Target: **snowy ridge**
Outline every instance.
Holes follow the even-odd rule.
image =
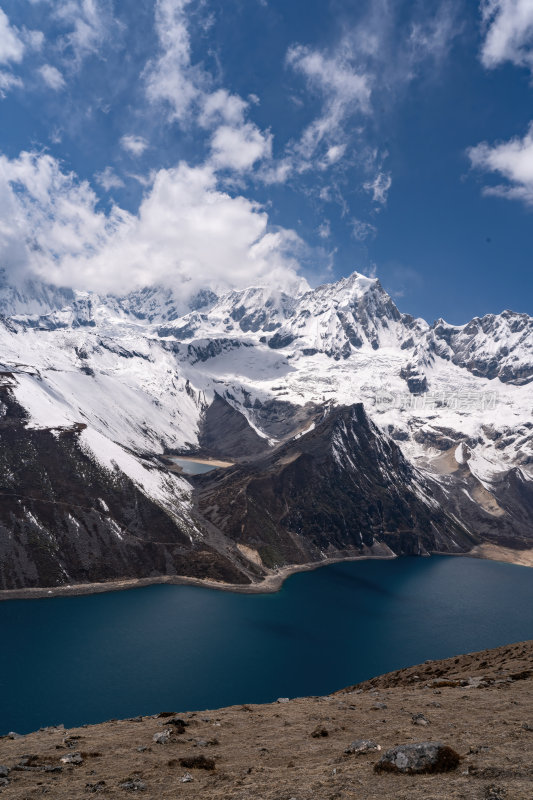
[[[86,424],[98,452],[97,434],[141,458],[169,450],[195,450],[201,417],[217,391],[248,419],[257,431],[274,443],[281,438],[267,427],[276,408],[303,408],[308,404],[363,402],[369,415],[383,431],[392,436],[412,463],[435,474],[442,454],[466,441],[470,449],[469,469],[488,487],[492,477],[519,465],[529,481],[533,465],[533,431],[529,382],[533,379],[533,319],[509,311],[476,319],[464,326],[450,326],[440,320],[432,326],[400,312],[377,280],[355,273],[347,278],[290,296],[270,287],[255,287],[218,296],[206,289],[184,311],[174,292],[158,286],[120,298],[57,289],[33,282],[17,289],[4,286],[0,289],[0,309],[5,318],[0,328],[0,369],[14,374],[16,399],[29,415],[29,426],[45,428]],[[147,491],[155,492],[145,475]]]

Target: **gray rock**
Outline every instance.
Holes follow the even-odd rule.
[[[179,782],[185,783],[192,782],[194,779],[190,773],[185,773],[179,780],[181,781]]]
[[[64,764],[69,765],[80,765],[83,763],[83,759],[80,753],[76,752],[75,753],[68,754],[64,756],[59,760]]]
[[[387,709],[387,705],[386,704],[381,702],[377,702],[372,705],[372,710],[383,710]]]
[[[356,740],[351,743],[345,750],[345,754],[352,755],[360,755],[369,752],[381,751],[381,746],[371,740]]]
[[[169,730],[159,732],[155,733],[153,737],[153,742],[157,744],[161,744],[162,745],[167,744],[170,739],[171,735],[171,731]]]
[[[279,698],[278,698],[276,702],[279,703],[287,703],[289,702],[289,698],[281,697]]]
[[[5,778],[0,778],[0,788],[8,786],[10,782],[8,778],[7,777]]]
[[[387,751],[373,769],[377,772],[391,772],[409,774],[431,773],[446,772],[457,768],[461,757],[450,747],[439,742],[424,742],[422,743],[401,745]]]
[[[12,731],[7,734],[7,738],[11,739],[12,740],[23,738],[23,736],[15,732]]]
[[[0,765],[0,778],[7,778],[10,772],[10,768],[6,766],[2,765]]]
[[[423,713],[412,714],[412,724],[416,725],[425,726],[429,725],[431,723]]]
[[[146,784],[138,779],[132,779],[119,784],[119,788],[128,791],[146,791]]]
[[[533,732],[533,725],[525,722],[522,724],[522,728],[527,731]]]

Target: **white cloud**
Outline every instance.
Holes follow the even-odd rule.
[[[63,47],[67,50],[71,50],[76,63],[81,63],[85,58],[98,52],[104,43],[109,40],[115,27],[115,22],[112,12],[112,4],[107,0],[55,0],[53,4],[53,15],[60,21],[71,29],[63,38]]]
[[[21,79],[10,72],[0,70],[0,98],[5,97],[6,93],[15,87],[22,87],[23,84]]]
[[[363,241],[374,238],[377,233],[377,228],[370,223],[353,218],[352,223],[352,234],[356,240]]]
[[[25,47],[18,30],[11,26],[8,18],[4,11],[0,7],[0,63],[5,64],[11,62],[20,63],[23,57]]]
[[[40,75],[48,87],[56,91],[63,89],[65,86],[65,81],[61,72],[55,67],[46,63],[39,70]]]
[[[493,68],[506,61],[510,61],[518,66],[525,66],[533,71],[533,3],[529,0],[481,0],[481,9],[483,22],[486,29],[486,34],[481,53],[482,63],[489,68]]]
[[[109,191],[114,188],[121,188],[125,185],[123,181],[115,172],[112,167],[108,166],[103,171],[96,174],[95,179],[99,185],[103,187],[105,191]]]
[[[213,132],[210,140],[211,150],[211,163],[215,169],[232,170],[241,173],[252,168],[257,161],[271,157],[272,137],[270,133],[261,131],[254,123],[246,120],[246,112],[250,106],[249,102],[223,88],[214,89],[212,76],[205,71],[201,65],[191,63],[191,47],[187,16],[187,9],[191,0],[157,0],[155,11],[155,27],[161,49],[158,57],[148,64],[145,73],[147,95],[151,101],[165,104],[169,110],[169,120],[178,122],[183,126],[197,125]]]
[[[473,167],[489,172],[494,172],[506,179],[508,183],[494,186],[485,187],[484,193],[520,200],[529,205],[533,205],[533,123],[530,123],[529,130],[523,138],[516,137],[506,142],[496,144],[492,146],[485,142],[469,149],[468,154]]]
[[[163,102],[170,107],[170,118],[183,122],[187,119],[192,104],[197,100],[201,87],[206,81],[206,77],[201,69],[196,69],[191,65],[190,41],[185,10],[191,0],[157,0],[155,8],[155,27],[160,46],[160,54],[147,67],[145,74],[147,95],[152,102]]]
[[[244,123],[246,109],[250,105],[238,95],[232,94],[225,89],[221,88],[211,93],[205,94],[202,98],[201,109],[199,119],[200,124],[207,128],[211,127],[215,124],[222,122],[231,125],[239,126]]]
[[[382,205],[386,204],[389,190],[392,184],[392,179],[390,174],[383,171],[379,171],[373,180],[364,183],[363,188],[371,194],[373,202]]]
[[[184,299],[202,286],[210,285],[217,288],[242,287],[255,283],[274,283],[288,288],[298,282],[296,259],[303,245],[296,233],[285,229],[270,229],[267,213],[257,204],[241,196],[232,197],[218,188],[216,174],[211,166],[191,167],[183,163],[172,169],[163,169],[157,173],[136,214],[131,214],[114,205],[108,214],[98,209],[98,198],[87,181],[79,181],[74,174],[62,172],[59,163],[49,155],[22,153],[16,160],[0,156],[0,261],[12,273],[28,271],[56,284],[99,291],[123,293],[131,289],[158,283],[179,287]]]
[[[271,156],[272,146],[272,136],[263,134],[253,123],[245,123],[239,127],[231,127],[227,125],[222,125],[217,128],[213,136],[211,144],[212,148],[212,162],[217,168],[222,169],[228,168],[240,172],[248,170],[259,160]]]
[[[121,137],[120,143],[123,149],[135,156],[139,156],[143,154],[149,145],[147,141],[144,137],[135,135],[125,135]]]
[[[325,239],[329,238],[331,235],[331,229],[329,220],[325,220],[324,222],[319,225],[318,232],[320,238]]]

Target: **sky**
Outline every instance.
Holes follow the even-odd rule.
[[[35,276],[61,286],[120,294],[151,284],[171,285],[184,299],[206,285],[218,290],[267,283],[290,292],[357,272],[378,276],[401,310],[431,321],[441,317],[454,324],[506,308],[533,313],[533,0],[290,0],[57,0],[0,0],[0,265],[12,282]]]

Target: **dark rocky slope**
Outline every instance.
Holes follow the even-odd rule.
[[[439,488],[409,465],[396,444],[379,430],[368,418],[361,403],[350,407],[337,407],[313,430],[287,443],[272,453],[249,464],[203,476],[197,480],[197,504],[200,515],[233,540],[257,550],[267,567],[320,560],[327,554],[366,552],[376,544],[386,545],[395,554],[424,554],[432,551],[467,552],[479,541],[467,528],[448,515],[438,503]]]
[[[190,522],[173,517],[142,493],[128,477],[119,471],[108,472],[92,460],[79,445],[82,424],[66,429],[31,429],[26,426],[25,414],[11,394],[9,376],[4,374],[0,386],[0,583],[0,589],[102,581],[125,577],[137,578],[165,574],[185,574],[202,578],[209,577],[235,583],[248,580],[230,561],[201,539],[189,536],[195,530]]]

